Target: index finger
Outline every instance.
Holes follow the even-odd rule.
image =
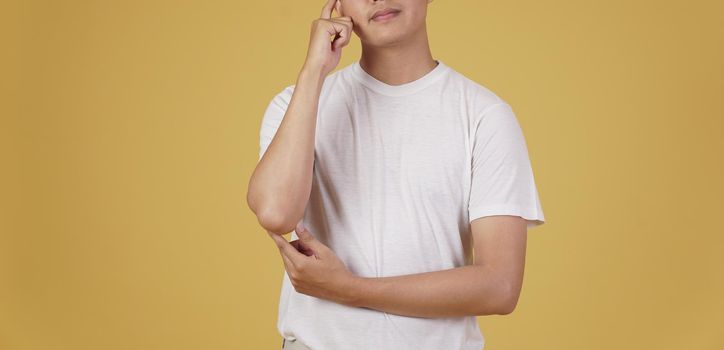
[[[332,11],[334,10],[334,6],[338,0],[328,0],[326,4],[324,6],[322,10],[321,17],[327,19],[331,18]]]

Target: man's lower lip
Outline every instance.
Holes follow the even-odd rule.
[[[396,16],[399,14],[399,11],[395,11],[384,15],[378,16],[373,18],[374,21],[384,20],[395,17]]]

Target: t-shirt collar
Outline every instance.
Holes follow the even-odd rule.
[[[367,73],[360,65],[359,60],[354,62],[352,68],[352,75],[367,87],[379,93],[390,96],[399,96],[411,94],[420,90],[430,85],[440,77],[447,73],[448,67],[440,59],[435,60],[438,64],[430,71],[421,77],[413,81],[399,85],[390,85],[379,80]]]

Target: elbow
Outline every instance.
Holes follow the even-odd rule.
[[[255,215],[259,224],[266,230],[279,234],[284,234],[290,231],[286,222],[286,220],[283,214],[285,211],[280,209],[275,206],[268,203],[262,203],[258,196],[250,190],[247,194],[247,204]]]
[[[256,216],[258,222],[265,230],[282,235],[292,231],[296,228],[297,223],[301,220],[303,213],[298,214],[293,214],[291,210],[281,206],[289,204],[287,203],[272,204],[270,203],[260,203],[259,201],[255,201],[251,195],[247,195],[247,202],[249,207]]]
[[[500,302],[498,303],[499,309],[497,314],[502,315],[508,315],[512,313],[515,309],[517,305],[519,299],[520,293],[520,287],[510,287],[510,283],[508,287],[502,288],[501,293]]]
[[[294,230],[299,220],[294,220],[289,216],[284,214],[288,211],[275,209],[270,209],[262,209],[257,215],[257,219],[259,223],[265,230],[282,235]]]
[[[512,313],[515,309],[517,302],[505,302],[507,303],[502,303],[500,307],[500,311],[497,312],[498,315],[508,315]]]

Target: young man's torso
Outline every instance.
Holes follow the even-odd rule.
[[[388,85],[367,74],[357,61],[327,76],[320,95],[315,138],[315,157],[311,195],[303,218],[305,227],[338,255],[352,273],[365,277],[383,277],[449,269],[473,263],[470,221],[481,216],[502,214],[519,215],[529,220],[529,227],[541,224],[544,220],[522,133],[510,106],[497,95],[437,60],[438,65],[419,79],[403,85]],[[284,338],[298,340],[316,350],[347,349],[483,349],[484,339],[474,316],[447,318],[422,318],[402,316],[364,308],[353,308],[295,292],[285,272],[283,279],[277,327]],[[279,126],[294,89],[292,84],[276,95],[265,112],[261,133],[260,158]]]

